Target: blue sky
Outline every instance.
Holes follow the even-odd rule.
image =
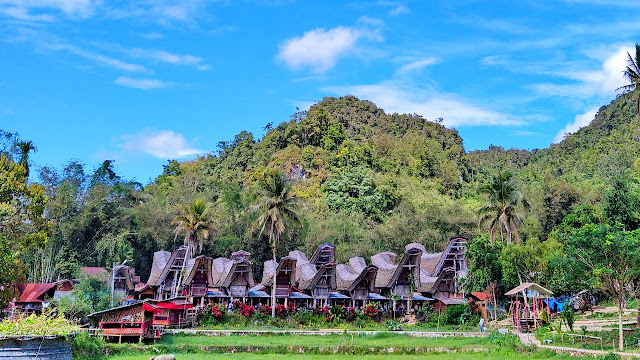
[[[200,0],[168,1],[44,0],[0,0],[0,129],[18,132],[23,139],[33,140],[39,149],[32,157],[35,166],[49,165],[59,168],[73,158],[93,168],[106,159],[114,159],[120,175],[145,183],[159,174],[167,159],[187,159],[216,149],[217,141],[228,140],[244,129],[260,137],[265,123],[287,121],[297,107],[303,109],[326,96],[354,95],[372,101],[389,112],[416,113],[430,119],[442,118],[445,125],[459,130],[467,150],[487,148],[490,144],[520,148],[542,148],[589,123],[598,108],[615,98],[617,88],[625,83],[622,77],[627,53],[640,38],[640,2],[623,0],[508,1],[376,1]]]

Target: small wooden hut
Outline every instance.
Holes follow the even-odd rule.
[[[548,302],[548,297],[554,294],[549,290],[535,283],[524,283],[504,294],[511,297],[510,302],[509,313],[512,319],[513,327],[523,332],[528,332],[537,328],[542,324],[542,319],[541,315],[546,306],[547,313],[549,313]]]
[[[161,315],[159,320],[155,322],[155,315],[160,314],[161,310],[153,301],[145,301],[117,307],[90,314],[89,317],[97,326],[98,330],[97,334],[108,340],[112,340],[117,339],[119,343],[125,338],[136,339],[141,342],[144,338],[151,339],[160,338],[161,334],[160,329],[168,324]]]

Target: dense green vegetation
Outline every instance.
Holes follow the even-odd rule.
[[[238,249],[252,251],[256,274],[260,274],[263,261],[270,259],[274,234],[269,228],[277,229],[277,257],[297,247],[310,253],[319,243],[335,243],[339,262],[357,254],[366,257],[380,251],[401,251],[408,242],[422,242],[429,251],[439,251],[451,236],[465,236],[474,239],[469,248],[473,266],[468,288],[479,291],[493,284],[504,289],[525,279],[540,282],[561,293],[596,286],[598,282],[570,278],[566,271],[571,265],[561,256],[583,225],[609,226],[619,232],[634,231],[640,224],[637,181],[640,176],[640,119],[636,112],[637,91],[624,94],[600,109],[593,123],[546,149],[528,151],[491,146],[488,150],[466,152],[457,131],[415,115],[388,114],[370,102],[350,96],[324,99],[305,112],[298,112],[282,124],[268,124],[261,140],[243,131],[231,141],[217,143],[218,150],[192,161],[168,161],[161,175],[146,185],[123,179],[115,173],[113,161],[107,160],[95,169],[72,161],[62,169],[44,168],[39,173],[27,173],[28,154],[35,147],[18,139],[17,135],[3,132],[0,176],[9,180],[0,193],[1,239],[12,249],[0,255],[0,266],[19,265],[26,280],[40,282],[76,276],[79,266],[108,266],[127,258],[144,280],[148,276],[153,252],[162,249],[170,250],[187,238],[210,256],[226,256]],[[287,197],[295,200],[295,216],[279,215],[266,222],[269,206],[268,183],[280,175],[286,180]],[[187,211],[196,201],[209,218],[197,220],[211,231],[188,230]],[[505,186],[513,191],[510,198],[498,199],[495,186]]]

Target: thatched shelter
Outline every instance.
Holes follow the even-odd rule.
[[[542,324],[542,311],[546,308],[547,314],[550,313],[548,298],[553,295],[553,292],[535,283],[523,283],[504,294],[511,297],[510,302],[509,313],[512,318],[513,327],[523,332],[534,330]]]

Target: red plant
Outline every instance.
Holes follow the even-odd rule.
[[[219,305],[217,304],[213,304],[215,305],[211,306],[210,313],[213,317],[219,320],[220,319],[223,317],[223,313],[220,309]]]
[[[263,305],[258,308],[258,312],[262,313],[264,315],[270,315],[272,311],[272,309],[270,306],[266,305]]]
[[[254,312],[255,311],[254,307],[248,304],[236,301],[235,303],[234,301],[234,306],[237,308],[239,313],[244,316],[247,317],[251,316]]]
[[[367,305],[364,311],[364,314],[370,317],[374,317],[376,314],[380,312],[380,310],[376,309],[372,304],[368,304],[370,305]]]

